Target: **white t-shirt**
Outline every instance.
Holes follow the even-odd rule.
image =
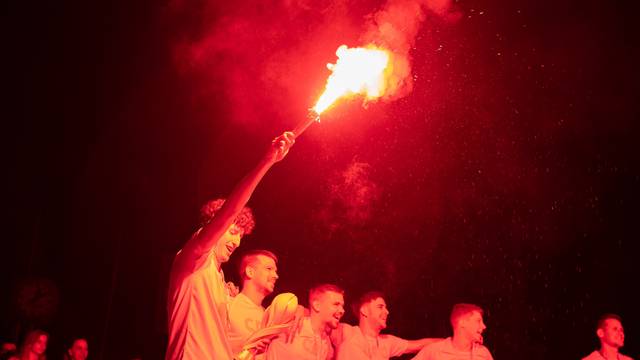
[[[590,354],[582,359],[583,360],[607,360],[607,359],[603,357],[601,353],[597,350],[595,350]],[[618,359],[621,360],[633,360],[632,358],[627,356],[620,353],[619,354]]]
[[[306,317],[303,321],[302,328],[299,334],[295,336],[292,343],[287,343],[285,337],[281,336],[271,342],[266,353],[266,360],[328,360],[333,358],[334,353],[329,336],[326,334],[315,334],[311,326],[310,318]]]
[[[423,348],[412,360],[494,360],[487,348],[479,344],[474,344],[473,348],[469,351],[464,351],[456,349],[453,345],[451,336],[444,340],[429,345]]]
[[[229,316],[230,324],[229,339],[233,353],[238,354],[241,350],[249,336],[259,329],[265,311],[264,307],[257,305],[241,292],[231,302],[229,308]]]
[[[376,337],[372,337],[364,335],[359,327],[355,327],[353,335],[342,343],[338,348],[337,360],[387,360],[391,357],[402,355],[406,350],[408,345],[408,341],[391,335],[381,334]]]
[[[180,251],[176,256],[171,270],[168,297],[169,338],[166,356],[166,360],[202,360],[206,359],[229,360],[233,357],[228,339],[229,322],[228,315],[228,304],[231,300],[224,279],[224,274],[219,268],[213,250],[204,256],[200,257],[192,253]]]

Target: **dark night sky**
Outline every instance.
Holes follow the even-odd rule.
[[[640,315],[637,298],[636,240],[639,236],[640,169],[637,146],[639,77],[636,9],[620,1],[459,0],[452,9],[462,16],[456,21],[427,13],[413,45],[413,92],[396,101],[372,103],[365,108],[356,100],[341,102],[301,137],[287,158],[272,169],[249,202],[257,217],[257,230],[244,240],[240,250],[265,247],[280,255],[278,292],[293,291],[304,300],[306,288],[317,282],[334,282],[346,288],[348,298],[371,288],[387,292],[391,309],[390,332],[404,337],[447,336],[449,308],[456,302],[474,302],[486,308],[486,342],[496,359],[541,359],[580,358],[597,346],[593,328],[598,315],[608,311],[620,314],[627,329],[626,354],[640,358]],[[10,340],[29,326],[42,326],[52,333],[50,357],[55,359],[66,336],[82,334],[89,337],[91,358],[128,359],[139,353],[145,359],[160,359],[165,345],[164,293],[171,257],[195,228],[199,205],[212,196],[224,196],[255,163],[271,138],[300,121],[322,88],[338,44],[357,46],[368,15],[382,8],[383,0],[230,2],[194,1],[29,2],[10,0],[2,5],[7,21],[1,21],[7,105],[3,106],[6,215],[0,338]],[[16,304],[22,289],[34,283],[59,295],[29,321]],[[189,49],[203,50],[199,58],[189,57]]]

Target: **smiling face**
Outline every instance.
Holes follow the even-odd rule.
[[[88,355],[88,342],[84,339],[78,339],[74,341],[72,347],[68,351],[70,359],[75,360],[85,360]]]
[[[468,339],[474,342],[482,344],[483,340],[482,332],[487,328],[484,323],[482,314],[478,311],[474,311],[460,318],[459,323],[459,328],[463,335]]]
[[[386,303],[384,299],[379,297],[367,303],[362,305],[361,310],[361,319],[369,324],[373,328],[379,331],[387,327],[387,320],[389,313]]]
[[[341,318],[344,314],[344,299],[343,294],[332,291],[327,291],[316,300],[313,303],[314,310],[318,315],[322,323],[324,323],[329,329],[336,329],[338,326]]]
[[[254,260],[246,269],[248,279],[251,281],[259,291],[267,295],[274,291],[275,283],[278,278],[276,261],[272,258],[264,255],[256,255]]]
[[[603,344],[606,344],[612,347],[618,348],[624,346],[624,330],[622,325],[620,321],[616,319],[610,318],[605,320],[603,326],[597,330],[597,334]]]
[[[233,223],[222,236],[222,238],[218,242],[215,248],[216,261],[220,264],[227,262],[234,251],[239,247],[241,240],[243,234],[240,228]]]
[[[48,336],[43,334],[39,336],[35,342],[31,345],[31,352],[37,355],[43,355],[45,352],[47,347],[48,337]]]

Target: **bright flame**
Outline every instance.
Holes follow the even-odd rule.
[[[389,52],[372,46],[367,48],[349,48],[345,45],[341,45],[336,52],[338,59],[336,64],[326,64],[332,73],[327,80],[327,84],[324,92],[320,97],[313,109],[318,115],[328,108],[335,101],[340,97],[357,94],[364,94],[367,99],[372,99],[377,98],[383,95],[385,89],[385,85],[384,73],[389,64]]]

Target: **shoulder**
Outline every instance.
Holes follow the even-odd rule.
[[[478,355],[484,358],[489,359],[493,359],[493,358],[488,348],[483,345],[479,344],[477,344],[474,349],[474,352]]]
[[[444,349],[450,348],[452,347],[451,342],[451,338],[449,337],[443,340],[435,342],[424,347],[423,350],[425,350],[431,352],[435,352],[440,351]]]
[[[393,344],[404,344],[408,343],[408,340],[389,334],[380,334],[379,339],[383,342]]]
[[[622,354],[620,354],[621,358],[621,360],[632,360],[634,359],[630,357]]]
[[[434,343],[433,343],[422,348],[413,359],[416,360],[424,360],[428,359],[434,354],[436,354],[442,351],[445,347],[445,346],[449,339],[445,339],[445,340]]]
[[[594,351],[587,356],[581,359],[584,360],[601,360],[601,357],[597,351]]]

